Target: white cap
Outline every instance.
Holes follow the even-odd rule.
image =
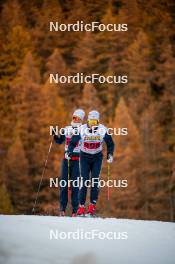
[[[82,109],[78,109],[74,111],[73,116],[78,116],[82,121],[84,119],[85,113]]]
[[[94,119],[99,121],[100,117],[100,115],[98,111],[94,110],[92,111],[90,111],[88,115],[88,120],[90,120]]]

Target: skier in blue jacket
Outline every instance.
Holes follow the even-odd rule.
[[[58,136],[59,135],[54,135],[54,139],[57,144],[61,144],[65,142],[65,151],[64,158],[62,162],[61,171],[61,180],[64,180],[67,184],[63,187],[60,186],[60,216],[65,216],[65,213],[68,201],[68,174],[70,177],[69,181],[70,180],[74,180],[73,181],[78,179],[80,175],[79,170],[79,162],[80,150],[80,146],[79,142],[77,142],[72,153],[71,158],[69,162],[69,167],[68,165],[68,161],[66,153],[67,153],[68,145],[70,141],[72,136],[77,128],[82,124],[85,114],[83,110],[81,109],[77,109],[73,114],[71,125],[65,127],[64,129],[64,133]],[[78,207],[78,197],[79,187],[77,186],[72,185],[71,188],[71,192],[72,212],[72,216],[76,216],[77,211]]]
[[[107,128],[103,125],[99,123],[100,115],[96,110],[94,110],[90,112],[89,111],[87,124],[85,124],[79,127],[79,134],[72,137],[68,147],[67,156],[68,158],[72,157],[75,148],[78,142],[80,142],[80,172],[82,179],[83,183],[80,189],[79,196],[79,207],[76,215],[83,215],[86,213],[85,208],[86,197],[87,191],[87,187],[85,183],[89,179],[91,173],[91,180],[95,178],[99,180],[101,169],[103,157],[102,151],[103,147],[103,142],[105,141],[107,148],[107,162],[112,163],[113,159],[114,143],[111,136],[107,132]],[[95,207],[98,197],[99,189],[98,185],[98,181],[94,181],[94,183],[91,187],[90,196],[90,203],[88,207],[87,214],[94,215],[95,213]]]

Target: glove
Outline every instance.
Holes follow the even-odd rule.
[[[65,152],[65,158],[68,160],[70,160],[72,155],[71,154],[70,152]]]
[[[107,161],[108,163],[112,163],[113,161],[113,156],[110,154],[108,154],[107,157]]]

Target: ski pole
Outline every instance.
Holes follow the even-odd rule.
[[[108,163],[107,166],[107,175],[108,181],[109,183],[110,175],[110,163]],[[110,190],[108,185],[107,194],[107,199],[109,203],[110,197]]]
[[[50,143],[46,159],[44,165],[44,166],[40,180],[38,187],[38,188],[35,199],[34,204],[32,211],[33,215],[34,214],[36,206],[38,199],[39,192],[40,190],[44,175],[45,175],[45,172],[49,156],[49,154],[50,154],[53,142],[53,137]]]
[[[70,159],[68,159],[68,203],[69,205],[71,191],[71,188],[69,184],[70,184]]]

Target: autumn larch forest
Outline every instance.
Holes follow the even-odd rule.
[[[132,0],[92,0],[83,1],[79,0],[34,0],[30,1],[22,0],[0,0],[0,7],[0,154],[0,213],[12,214],[31,214],[33,204],[43,168],[50,141],[49,126],[64,126],[70,123],[72,113],[77,107],[81,107],[87,112],[95,108],[101,113],[101,120],[105,125],[120,128],[128,128],[128,136],[114,136],[116,145],[113,164],[111,166],[111,178],[119,180],[126,179],[128,183],[128,188],[115,188],[110,190],[110,204],[106,203],[107,195],[107,189],[101,188],[97,210],[99,214],[110,217],[175,221],[175,165],[174,161],[175,139],[175,10],[175,4],[173,0],[148,1]],[[54,144],[50,155],[46,173],[42,185],[37,206],[37,213],[53,215],[58,211],[59,188],[49,188],[49,178],[60,177],[60,163],[63,156],[63,146]],[[86,84],[61,84],[49,83],[49,73],[56,73],[63,75],[72,75],[78,72],[86,74],[97,73],[104,75],[128,75],[128,83],[124,84]],[[105,24],[109,23],[128,24],[128,30],[124,32],[109,32],[103,31],[85,32],[64,31],[53,32],[49,30],[49,21],[68,24],[80,21],[86,23],[97,21]],[[107,179],[107,166],[104,160],[101,177]]]

